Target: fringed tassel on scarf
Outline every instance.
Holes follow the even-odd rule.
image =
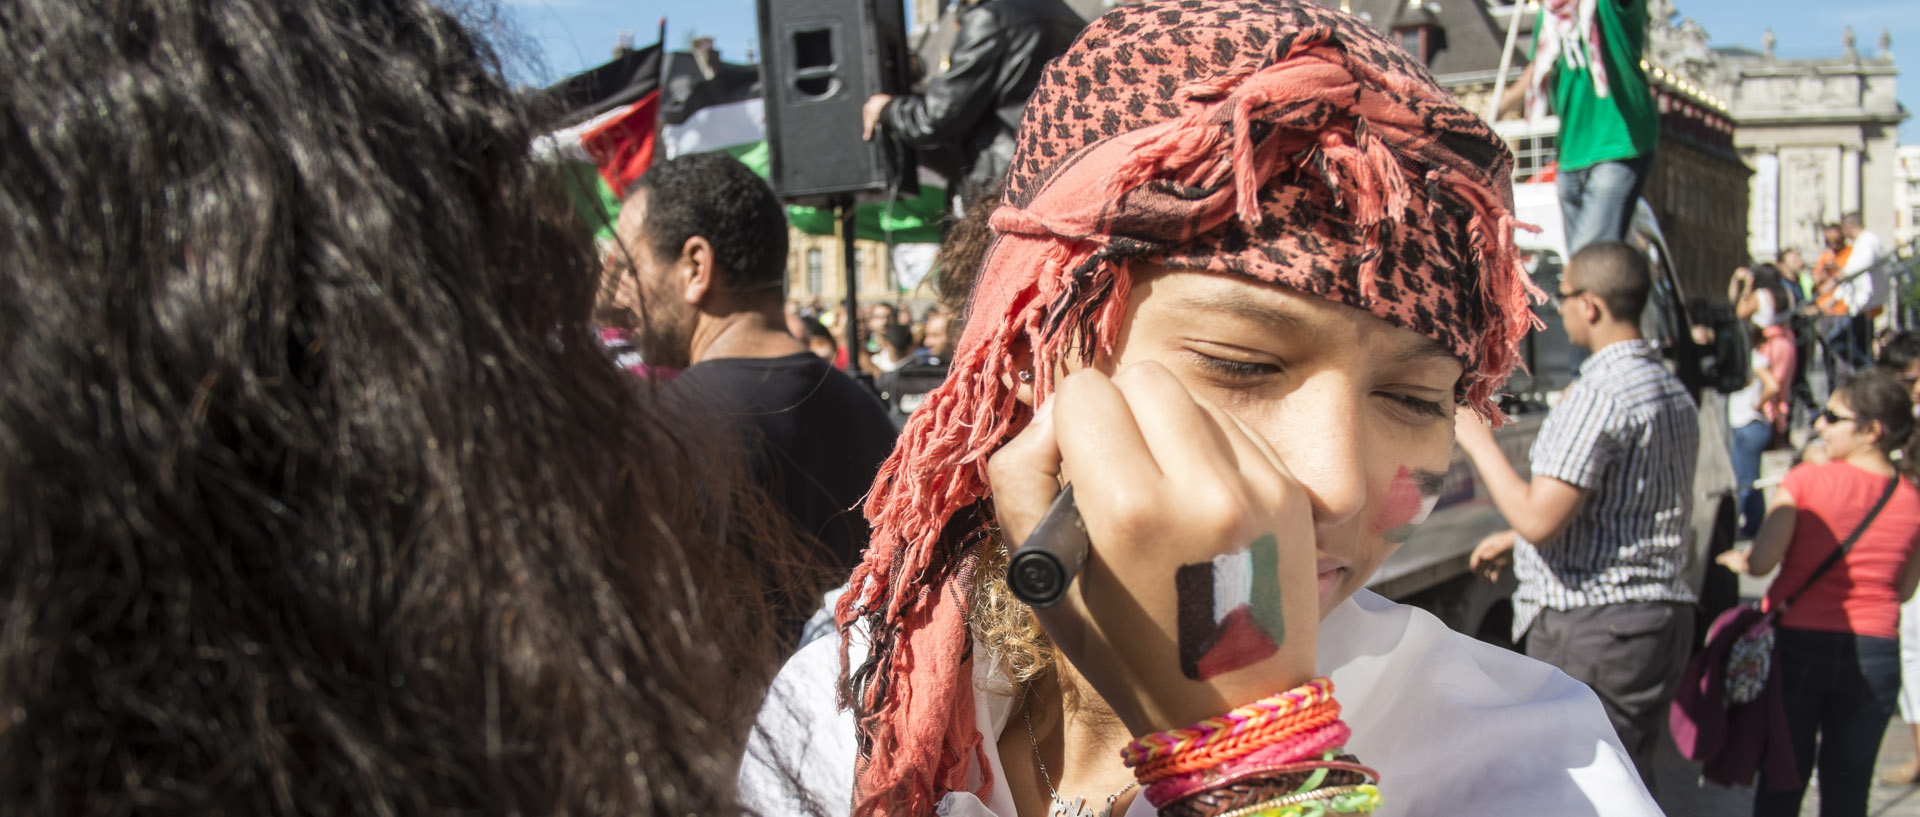
[[[1506,372],[1522,364],[1517,342],[1528,332],[1545,326],[1531,307],[1547,298],[1518,265],[1513,233],[1520,222],[1483,188],[1446,179],[1451,170],[1442,172],[1442,184],[1454,183],[1453,192],[1465,199],[1474,213],[1467,227],[1475,263],[1482,271],[1478,278],[1480,296],[1493,311],[1489,317],[1494,325],[1478,342],[1484,370]],[[1494,392],[1505,380],[1483,377],[1470,384],[1465,396],[1469,405],[1477,408],[1497,426],[1505,422],[1505,416],[1493,403]],[[1500,265],[1514,267],[1501,275]]]
[[[851,673],[841,701],[866,713],[861,733],[872,738],[862,749],[864,778],[895,781],[885,789],[856,791],[856,813],[874,813],[885,805],[907,814],[931,813],[930,792],[973,790],[984,798],[993,783],[978,731],[949,729],[952,722],[971,723],[974,700],[967,621],[972,576],[960,574],[961,554],[942,553],[939,537],[954,513],[987,497],[986,458],[1032,417],[1009,386],[1023,365],[1032,366],[1035,403],[1051,395],[1056,373],[1044,363],[1076,355],[1087,362],[1112,353],[1128,299],[1128,277],[1117,263],[1094,260],[1094,242],[1060,242],[1041,232],[1004,234],[989,252],[996,261],[1038,271],[1032,286],[1011,299],[1006,317],[1014,321],[1013,331],[974,332],[1006,324],[985,320],[970,324],[946,381],[930,393],[904,429],[899,446],[880,471],[866,509],[876,535],[868,558],[853,574],[849,585],[863,591],[842,596],[836,619],[890,630],[889,637],[875,639],[864,664]],[[937,745],[940,759],[933,762],[914,749]],[[967,782],[969,768],[982,772],[976,787]]]

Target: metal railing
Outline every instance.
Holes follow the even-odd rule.
[[[1896,331],[1920,328],[1920,236],[1903,245],[1897,246],[1870,268],[1869,273],[1885,267],[1883,280],[1889,283],[1887,307],[1890,327]]]
[[[1848,335],[1849,319],[1844,316],[1818,316],[1801,313],[1792,318],[1792,326],[1799,348],[1800,368],[1792,392],[1792,413],[1795,428],[1810,424],[1810,418],[1824,403],[1831,388],[1848,373],[1871,363],[1872,338],[1856,338]],[[1894,247],[1874,264],[1841,280],[1840,285],[1845,286],[1861,275],[1872,275],[1877,287],[1886,287],[1884,326],[1895,331],[1920,328],[1920,238]]]

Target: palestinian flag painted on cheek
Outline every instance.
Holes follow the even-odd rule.
[[[575,203],[601,240],[610,240],[621,199],[653,162],[657,149],[657,128],[660,116],[662,48],[659,43],[628,52],[606,64],[568,78],[537,93],[537,110],[548,112],[552,131],[534,141],[535,156],[558,166],[569,181]]]
[[[1210,562],[1181,566],[1175,576],[1178,604],[1178,646],[1182,671],[1189,679],[1202,680],[1248,666],[1272,655],[1284,640],[1285,631],[1278,580],[1277,541],[1268,533],[1244,550],[1215,557]]]

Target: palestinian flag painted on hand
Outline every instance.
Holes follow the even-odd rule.
[[[610,239],[621,199],[636,180],[647,170],[656,154],[656,133],[661,107],[662,45],[657,44],[628,52],[606,64],[568,78],[537,93],[536,110],[546,111],[553,130],[535,141],[535,156],[560,166],[575,183],[571,187],[576,203],[602,240]]]
[[[1286,637],[1278,581],[1279,571],[1277,541],[1268,533],[1244,550],[1215,557],[1209,562],[1181,566],[1176,572],[1178,647],[1182,672],[1190,679],[1203,680],[1253,664],[1274,654]]]

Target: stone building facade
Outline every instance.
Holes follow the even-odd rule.
[[[1650,27],[1645,62],[1662,110],[1662,138],[1645,194],[1674,247],[1676,265],[1692,293],[1718,293],[1729,271],[1752,258],[1769,258],[1783,247],[1816,248],[1820,226],[1848,212],[1861,211],[1869,229],[1898,237],[1901,218],[1910,226],[1917,217],[1913,205],[1895,206],[1896,188],[1920,203],[1920,190],[1893,180],[1902,170],[1896,131],[1905,114],[1896,99],[1897,69],[1884,31],[1872,54],[1864,54],[1849,32],[1831,58],[1788,60],[1776,59],[1771,33],[1760,50],[1709,47],[1708,34],[1696,21],[1681,18],[1672,0],[1649,0]],[[1516,54],[1506,76],[1515,78],[1523,66],[1535,10],[1516,12],[1517,5],[1487,5],[1480,0],[1320,0],[1354,12],[1390,33],[1405,26],[1414,9],[1438,26],[1441,51],[1425,54],[1433,74],[1471,109],[1490,112],[1509,23],[1515,23]],[[1551,139],[1514,140],[1517,179],[1526,179],[1553,160]]]
[[[1837,221],[1844,213],[1861,212],[1867,227],[1884,236],[1895,233],[1894,180],[1900,168],[1898,125],[1905,115],[1896,98],[1897,71],[1883,35],[1878,55],[1861,56],[1849,32],[1835,56],[1823,59],[1782,60],[1774,57],[1771,40],[1758,53],[1745,49],[1719,49],[1716,61],[1704,72],[1706,80],[1728,97],[1737,124],[1734,142],[1754,170],[1748,244],[1752,253],[1765,258],[1784,248],[1811,249],[1819,245],[1821,225]]]
[[[828,310],[846,298],[846,278],[843,243],[837,235],[814,236],[790,227],[787,290],[789,299],[797,301],[820,300]],[[880,301],[892,302],[901,296],[888,264],[887,244],[877,241],[855,240],[856,296],[861,303]]]
[[[1896,244],[1904,245],[1920,238],[1920,145],[1903,145],[1898,150],[1898,168],[1894,182],[1893,204],[1895,213],[1893,235]]]

